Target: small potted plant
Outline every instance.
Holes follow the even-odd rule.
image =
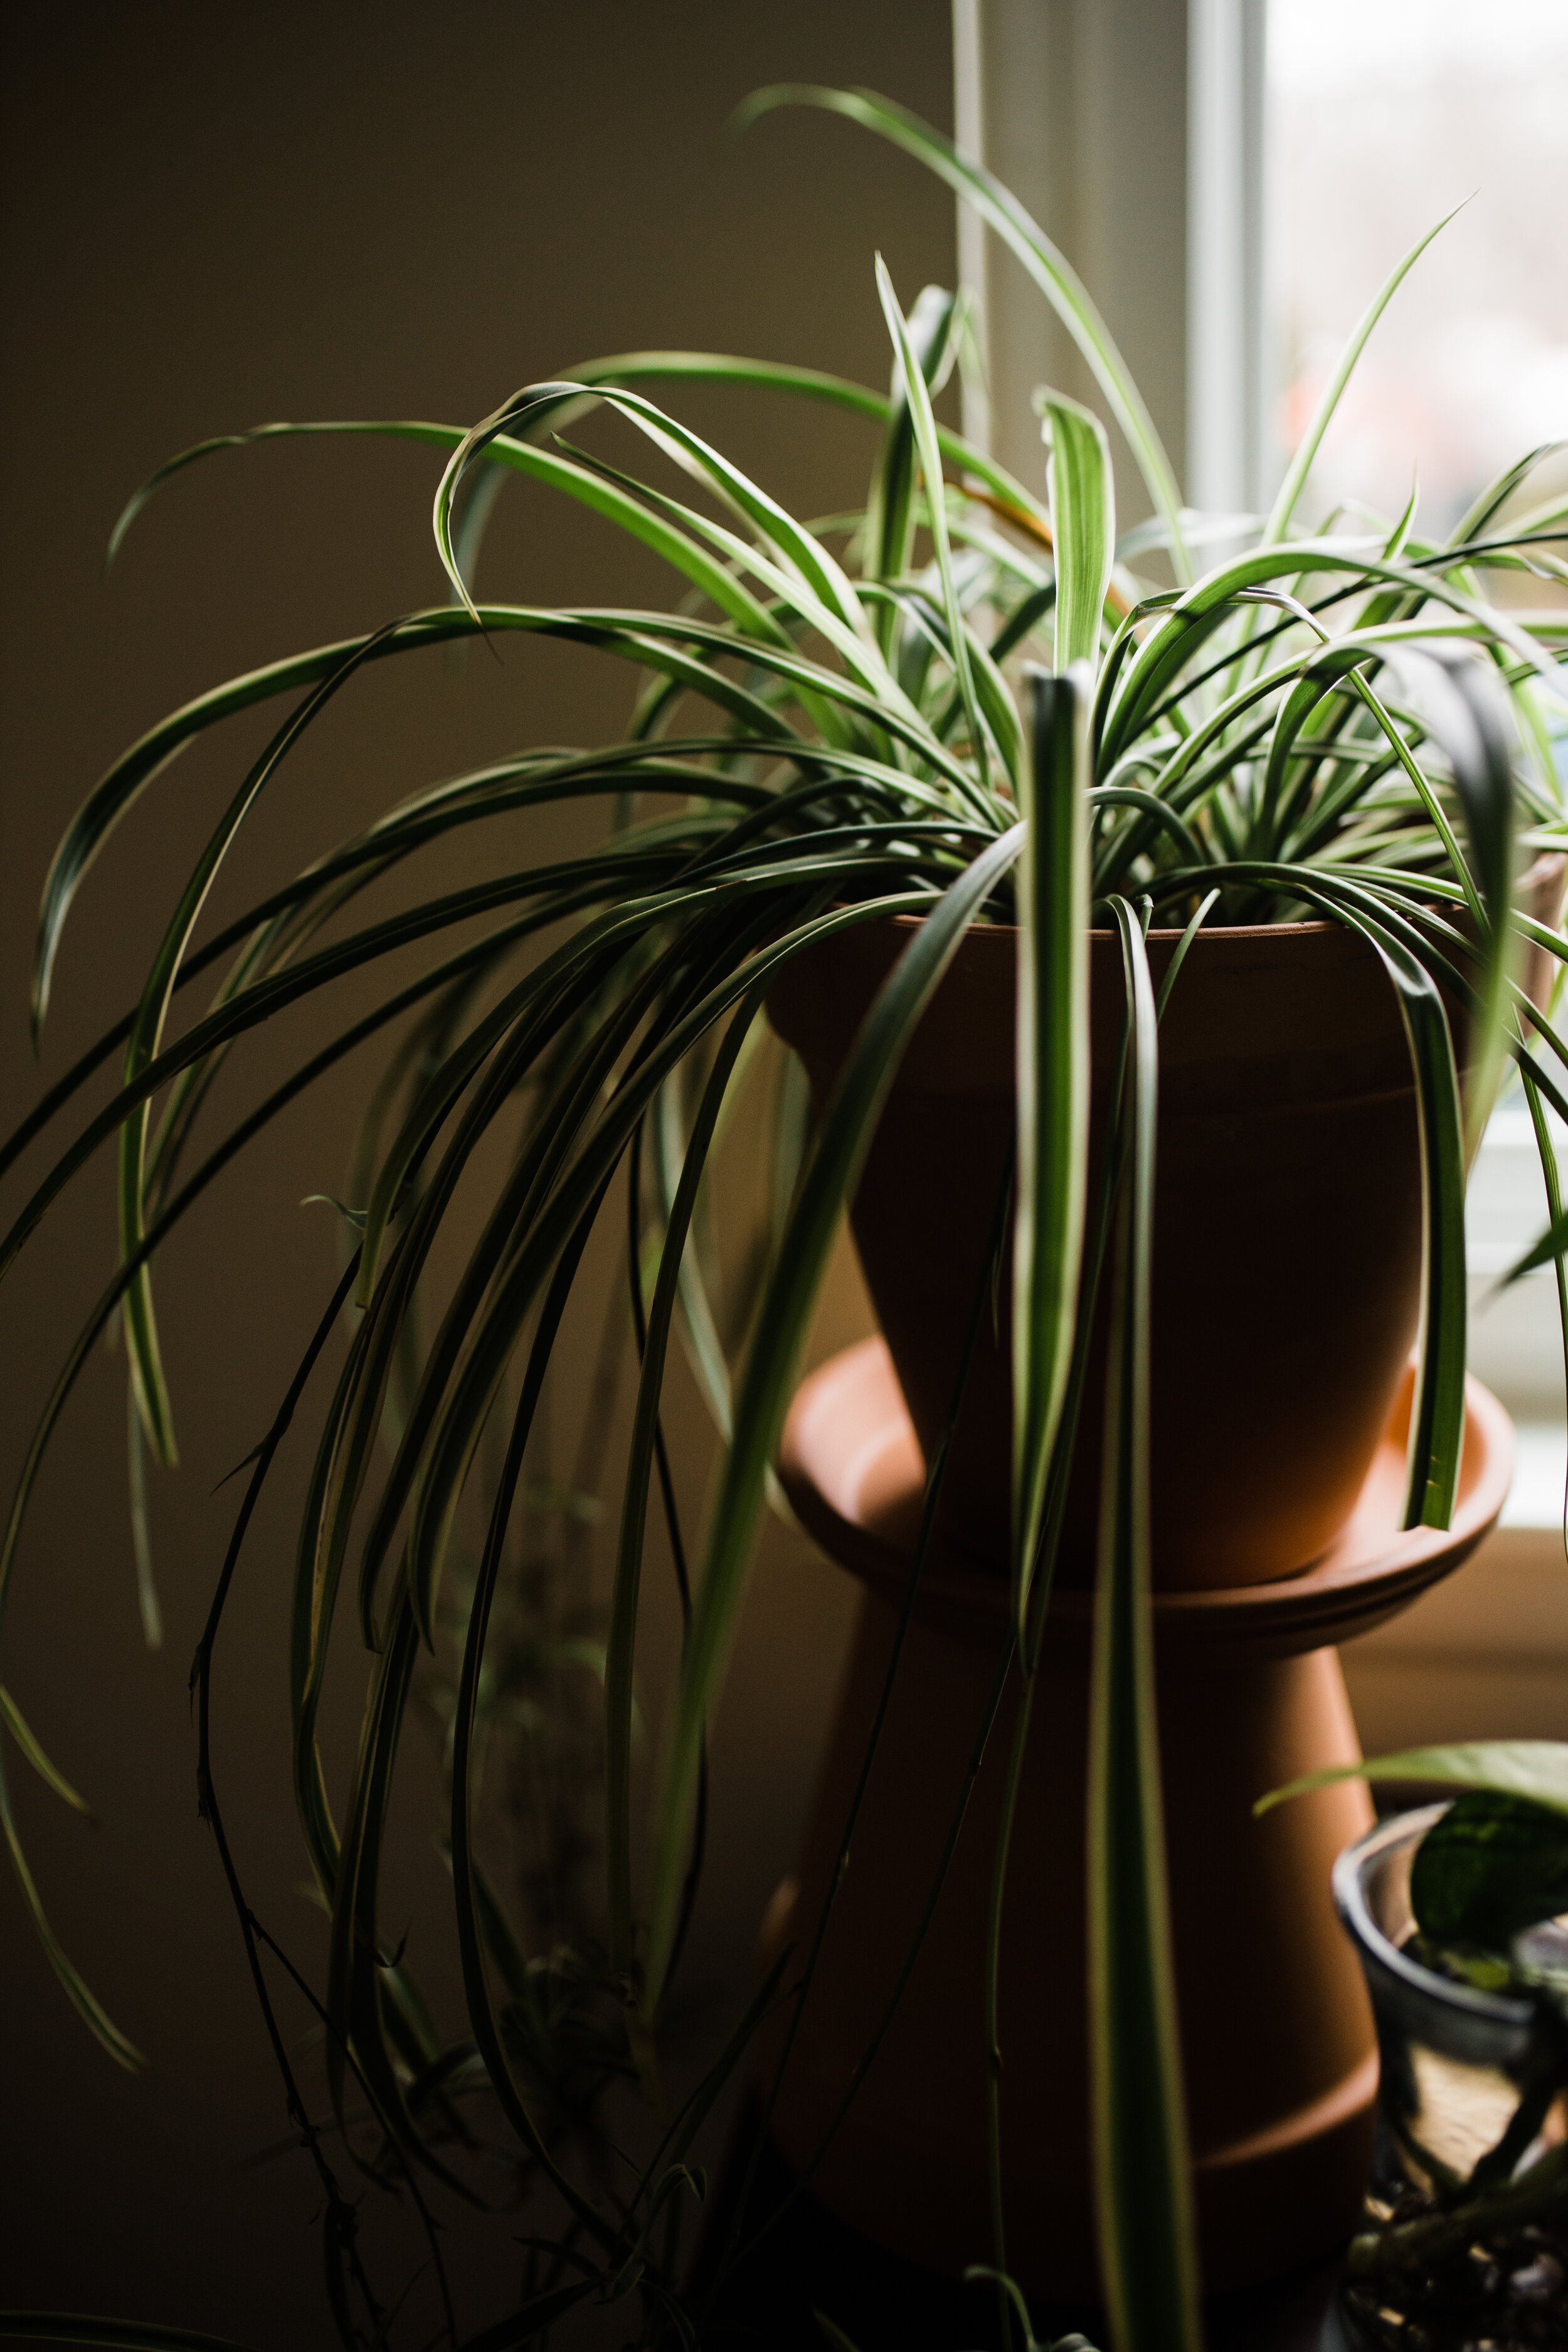
[[[1237,1389],[1284,1410],[1284,1451],[1310,1418],[1322,1444],[1265,1574],[1299,1566],[1347,1511],[1419,1325],[1407,1517],[1441,1527],[1450,1512],[1464,1424],[1463,1171],[1507,1056],[1532,1105],[1568,1108],[1561,1048],[1529,956],[1562,957],[1553,872],[1539,863],[1565,836],[1549,711],[1559,697],[1563,610],[1489,597],[1490,577],[1555,572],[1562,503],[1521,511],[1528,458],[1439,542],[1402,518],[1298,538],[1293,520],[1316,448],[1356,356],[1413,253],[1359,328],[1270,513],[1240,553],[1204,570],[1205,526],[1183,508],[1168,460],[1102,320],[1048,239],[988,176],[900,109],[815,93],[919,153],[977,205],[1067,321],[1126,436],[1154,509],[1153,522],[1117,541],[1104,427],[1069,402],[1043,404],[1048,471],[1025,484],[942,425],[932,408],[963,337],[962,302],[928,289],[908,310],[877,270],[893,368],[888,393],[805,371],[691,353],[626,356],[532,385],[471,428],[374,423],[436,448],[443,604],[212,689],[135,743],[89,793],[44,887],[34,984],[40,1027],[81,876],[185,744],[243,709],[281,712],[171,909],[139,1003],[16,1130],[9,1167],[117,1056],[123,1083],[39,1174],[0,1252],[1,1273],[65,1186],[101,1149],[117,1153],[121,1260],[37,1426],[0,1557],[1,1592],[23,1542],[38,1463],[89,1349],[117,1319],[125,1334],[135,1448],[174,1456],[174,1410],[162,1371],[153,1282],[158,1251],[250,1139],[367,1038],[385,1036],[384,1071],[345,1218],[349,1252],[322,1322],[255,1462],[198,1661],[202,1796],[256,1951],[207,1766],[212,1643],[256,1496],[307,1392],[315,1443],[298,1552],[288,1676],[294,1788],[310,1874],[332,1922],[321,2000],[330,2092],[342,2124],[353,2090],[379,2177],[451,2179],[464,2158],[431,2122],[459,2081],[493,2101],[501,2129],[551,2184],[558,2251],[501,2341],[521,2342],[583,2303],[636,2299],[644,2341],[684,2338],[679,2225],[689,2145],[765,2011],[797,1993],[775,1967],[709,2076],[610,2196],[574,2175],[518,2021],[519,1945],[476,1854],[475,1788],[498,1598],[532,1424],[558,1331],[600,1218],[626,1219],[639,1361],[604,1655],[604,1948],[595,1989],[619,2005],[614,2048],[657,2103],[658,2034],[698,1885],[706,1736],[815,1297],[847,1203],[890,1329],[904,1311],[876,1247],[906,1212],[872,1210],[921,1023],[974,994],[972,1045],[1003,1066],[999,1112],[963,1179],[984,1197],[964,1223],[944,1194],[921,1209],[916,1307],[932,1363],[900,1365],[931,1466],[930,1513],[947,1510],[1009,1580],[1015,1672],[1032,1676],[1058,1559],[1098,1550],[1090,1908],[1101,2261],[1119,2343],[1194,2341],[1194,2288],[1172,2004],[1149,1660],[1151,1578],[1193,1580],[1180,1427],[1225,1365],[1184,1378],[1178,1241],[1156,1253],[1156,1132],[1204,1137],[1204,1078],[1249,1016],[1333,1092],[1337,1065],[1354,1065],[1354,1215],[1372,1217],[1384,1278],[1352,1285],[1326,1340],[1312,1318],[1334,1209],[1289,1201],[1249,1261],[1214,1263],[1238,1301],[1295,1267],[1306,1361],[1293,1392],[1279,1353]],[[542,633],[597,649],[641,686],[616,740],[583,751],[540,747],[430,785],[207,938],[203,908],[291,750],[351,678],[432,646],[505,632]],[[688,1244],[721,1123],[751,1071],[764,1006],[799,1040],[819,1087],[816,1118],[787,1122],[778,1195],[787,1205],[731,1382]],[[379,1918],[378,1873],[421,1653],[449,1643],[449,1863],[468,2017],[447,2041],[428,2021]],[[762,385],[870,420],[880,436],[865,511],[817,531],[679,420],[681,383]],[[515,474],[617,524],[669,564],[676,610],[542,607],[479,594],[483,518]],[[646,1854],[634,1838],[633,1724],[640,1580],[650,1496],[673,1515],[687,1638],[663,1735]],[[659,1402],[672,1338],[683,1328],[714,1389],[728,1450],[689,1581],[662,1452]],[[290,1076],[216,1142],[204,1126],[216,1068],[284,1006],[310,1003],[320,1031]],[[360,1748],[351,1779],[331,1793],[316,1738],[321,1684],[336,1644],[374,1652]],[[1283,1476],[1280,1432],[1207,1482],[1210,1549],[1257,1570],[1257,1495],[1227,1536],[1224,1502]],[[607,813],[591,854],[540,863],[500,820],[596,795]],[[65,1990],[123,2062],[135,2055],[48,1930],[42,1898],[11,1839],[25,1895]],[[567,437],[574,419],[605,411],[662,467],[656,480],[589,455]],[[475,874],[378,908],[375,890],[474,843]],[[328,2189],[334,2308],[351,2315],[364,2287]],[[972,1348],[976,1451],[951,1450],[951,1389]],[[279,424],[173,459],[130,505],[218,450],[321,428]],[[414,948],[422,960],[336,1012],[334,990]],[[1194,1215],[1224,1183],[1225,1132],[1189,1184]],[[342,1316],[350,1338],[330,1396],[310,1384]],[[179,1025],[184,990],[218,975],[205,1012]],[[460,1233],[462,1263],[437,1284],[437,1244]],[[29,1759],[65,1786],[12,1706]]]
[[[1457,1799],[1388,1817],[1345,1852],[1334,1873],[1340,1916],[1363,1965],[1376,2018],[1382,2062],[1378,2147],[1363,2224],[1348,2251],[1338,2316],[1344,2342],[1357,2352],[1379,2352],[1416,2339],[1437,2352],[1484,2342],[1504,2352],[1530,2352],[1562,2342],[1568,2312],[1568,1748],[1550,1742],[1488,1742],[1406,1751],[1362,1767],[1367,1779],[1459,1787]]]

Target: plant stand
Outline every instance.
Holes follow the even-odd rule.
[[[1465,1559],[1497,1519],[1512,1474],[1512,1427],[1495,1398],[1470,1381],[1461,1496],[1450,1530],[1399,1530],[1408,1382],[1347,1528],[1315,1567],[1270,1584],[1155,1594],[1156,1672],[1172,1919],[1204,2284],[1219,2290],[1280,2274],[1349,2234],[1370,2164],[1378,2057],[1361,1970],[1334,1918],[1329,1876],[1336,1853],[1373,1819],[1362,1784],[1339,1785],[1254,1819],[1255,1799],[1312,1769],[1360,1757],[1334,1643],[1382,1622]],[[847,1870],[772,2122],[780,2154],[822,2203],[868,2239],[924,2267],[953,2273],[991,2256],[983,2014],[988,1895],[1018,1680],[1011,1675],[926,1939],[875,2058],[836,2131],[828,2131],[881,2021],[925,1908],[995,1677],[1005,1627],[1006,1582],[939,1538],[931,1549]],[[1002,2132],[1008,2268],[1030,2291],[1071,2299],[1097,2292],[1088,2105],[1083,1859],[1090,1591],[1058,1589],[1053,1597],[1011,1850],[1000,1971]],[[777,1889],[763,1926],[764,1958],[792,1941],[803,1964],[826,1894],[905,1595],[925,1471],[884,1343],[873,1339],[832,1359],[799,1390],[784,1432],[780,1476],[803,1526],[866,1590],[797,1871]],[[761,2039],[761,2080],[770,2084],[790,2010],[785,2002]]]

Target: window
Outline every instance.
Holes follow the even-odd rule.
[[[1384,314],[1322,451],[1306,520],[1362,502],[1397,516],[1409,498],[1415,460],[1427,526],[1451,525],[1473,494],[1528,448],[1568,434],[1568,280],[1561,229],[1568,213],[1568,6],[1559,0],[954,0],[957,137],[1015,189],[1076,262],[1131,363],[1173,455],[1185,454],[1189,496],[1209,509],[1257,509],[1268,499],[1346,336],[1395,262],[1426,229],[1462,203]],[[1471,1365],[1510,1409],[1520,1431],[1520,1470],[1503,1526],[1473,1576],[1463,1572],[1346,1659],[1368,1746],[1455,1734],[1565,1736],[1568,1591],[1560,1534],[1568,1442],[1554,1278],[1548,1271],[1498,1297],[1496,1276],[1542,1229],[1546,1203],[1528,1116],[1517,1099],[1500,1106],[1471,1179]],[[992,446],[1017,470],[1038,464],[1027,394],[1043,379],[1075,391],[1074,363],[1010,263],[961,213],[960,266],[987,310]],[[1185,142],[1168,133],[1185,58]],[[1568,481],[1568,458],[1535,477],[1537,498]],[[1159,246],[1173,216],[1184,220],[1184,259]],[[1118,475],[1126,519],[1139,514],[1136,487]],[[1529,602],[1561,592],[1521,576]]]
[[[1405,249],[1456,206],[1462,205],[1401,288],[1363,357],[1315,472],[1321,508],[1360,499],[1397,515],[1409,495],[1414,459],[1428,522],[1451,525],[1477,490],[1526,450],[1568,433],[1568,271],[1563,264],[1562,225],[1568,209],[1568,8],[1552,0],[1269,0],[1268,85],[1272,220],[1268,260],[1280,384],[1272,419],[1276,452],[1294,442],[1362,307]]]
[[[1266,469],[1281,467],[1363,308],[1403,253],[1457,205],[1463,207],[1426,250],[1379,322],[1316,466],[1314,520],[1361,503],[1397,515],[1417,478],[1427,527],[1451,529],[1478,492],[1527,450],[1568,434],[1568,274],[1562,266],[1561,223],[1568,212],[1568,8],[1544,0],[1268,0],[1265,124],[1268,161],[1260,437]],[[1500,1294],[1497,1279],[1542,1227],[1547,1206],[1531,1121],[1517,1094],[1499,1106],[1472,1175],[1468,1199],[1471,1366],[1512,1412],[1519,1436],[1518,1469],[1502,1526],[1476,1564],[1346,1654],[1347,1675],[1366,1744],[1391,1748],[1435,1736],[1563,1735],[1568,1618],[1561,1532],[1568,1459],[1563,1347],[1553,1273],[1546,1269]],[[1563,485],[1568,467],[1560,457],[1533,477],[1533,498]],[[1520,582],[1532,604],[1554,593],[1544,583]]]
[[[1402,253],[1455,206],[1461,205],[1399,289],[1366,350],[1316,467],[1316,520],[1361,502],[1396,516],[1411,493],[1414,467],[1427,526],[1448,530],[1481,488],[1524,452],[1568,433],[1568,274],[1562,262],[1561,223],[1568,212],[1568,9],[1552,0],[1268,0],[1268,136],[1271,160],[1268,305],[1275,376],[1267,441],[1277,467],[1304,425],[1360,310]],[[1519,1102],[1500,1108],[1471,1182],[1472,1367],[1502,1397],[1521,1425],[1521,1473],[1510,1513],[1528,1525],[1561,1521],[1565,1454],[1563,1365],[1553,1276],[1546,1270],[1499,1297],[1495,1280],[1545,1222],[1544,1194],[1528,1115]],[[1552,488],[1552,462],[1532,479],[1532,499]],[[1541,583],[1522,582],[1532,603],[1553,593]]]

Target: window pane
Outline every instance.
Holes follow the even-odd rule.
[[[1398,514],[1418,466],[1426,529],[1455,520],[1475,492],[1529,448],[1568,432],[1568,6],[1563,0],[1271,0],[1268,30],[1274,230],[1273,306],[1284,389],[1272,420],[1280,457],[1298,440],[1349,332],[1388,271],[1425,230],[1468,196],[1471,200],[1415,267],[1378,326],[1319,461],[1313,516],[1347,499]]]
[[[1442,536],[1486,485],[1529,450],[1568,433],[1568,0],[1268,0],[1269,302],[1280,391],[1271,415],[1277,467],[1299,441],[1358,317],[1405,252],[1446,214],[1464,203],[1400,288],[1374,332],[1323,446],[1301,520],[1313,524],[1343,504],[1398,515],[1418,470],[1422,534]],[[1496,1278],[1541,1232],[1547,1208],[1530,1118],[1517,1093],[1498,1110],[1472,1175],[1468,1202],[1471,1364],[1520,1421],[1521,1474],[1510,1508],[1516,1519],[1546,1525],[1562,1514],[1564,1384],[1554,1276],[1545,1269],[1500,1295]],[[1531,477],[1530,504],[1568,481],[1561,457]],[[1521,575],[1516,593],[1534,604],[1562,592]],[[1568,1176],[1568,1150],[1558,1129],[1559,1160]]]

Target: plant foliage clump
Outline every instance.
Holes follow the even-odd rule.
[[[888,390],[776,363],[672,351],[623,354],[529,385],[470,429],[425,422],[268,425],[175,457],[132,500],[114,534],[176,472],[220,452],[305,432],[400,437],[441,453],[435,537],[452,588],[444,604],[217,686],[153,729],[95,787],[60,845],[44,894],[34,982],[40,1028],[77,889],[117,824],[185,745],[252,707],[277,708],[277,727],[183,882],[138,1003],[16,1131],[7,1167],[119,1056],[121,1084],[56,1157],[0,1244],[1,1273],[61,1191],[101,1148],[117,1153],[120,1263],[68,1355],[28,1455],[0,1554],[8,1585],[41,1455],[96,1338],[122,1326],[132,1388],[132,1454],[174,1459],[175,1420],[162,1366],[153,1278],[158,1252],[205,1190],[259,1131],[368,1039],[385,1038],[345,1211],[351,1255],[252,1472],[197,1664],[202,1787],[267,2002],[264,1943],[223,1834],[206,1738],[213,1648],[240,1545],[263,1479],[308,1387],[315,1423],[306,1513],[298,1536],[288,1680],[295,1798],[331,1953],[321,1997],[328,2083],[339,2123],[376,2171],[419,2197],[461,2161],[459,2096],[481,2086],[521,2158],[549,2182],[564,2217],[505,2342],[535,2336],[580,2302],[629,2299],[645,2340],[690,2340],[700,2318],[682,2296],[679,2220],[693,2187],[690,2144],[764,2010],[787,1990],[776,1971],[643,2164],[584,2184],[568,2160],[571,2131],[620,2071],[656,2092],[660,2031],[698,1886],[707,1727],[736,1623],[771,1464],[824,1267],[870,1131],[919,1016],[973,923],[1017,925],[1026,1013],[1017,1080],[1014,1628],[1002,1665],[1031,1683],[1044,1636],[1065,1464],[1083,1391],[1080,1345],[1102,1281],[1119,1303],[1110,1427],[1118,1463],[1102,1541],[1090,1910],[1101,1988],[1095,2028],[1101,2233],[1121,2342],[1195,2341],[1155,1777],[1141,1462],[1147,1443],[1147,1300],[1159,1025],[1144,939],[1150,928],[1328,917],[1370,941],[1405,1012],[1422,1108],[1427,1237],[1422,1364],[1412,1421],[1408,1517],[1444,1525],[1453,1506],[1464,1413],[1463,1169],[1486,1098],[1507,1057],[1519,1064],[1549,1165],[1547,1106],[1568,1116],[1563,1045],[1516,977],[1520,943],[1565,950],[1512,904],[1519,866],[1568,838],[1552,731],[1562,730],[1565,501],[1529,502],[1535,453],[1492,484],[1441,541],[1424,535],[1414,499],[1399,517],[1295,531],[1308,469],[1349,369],[1414,254],[1375,299],[1267,519],[1194,516],[1111,338],[1060,255],[1014,199],[912,116],[866,93],[773,92],[832,106],[920,155],[1007,240],[1074,334],[1146,484],[1153,520],[1117,538],[1105,426],[1069,401],[1042,396],[1045,463],[1038,481],[1018,480],[936,418],[940,395],[965,342],[966,306],[931,287],[908,310],[879,263],[876,287],[889,335]],[[439,645],[515,634],[563,638],[624,666],[637,684],[619,740],[589,750],[531,749],[438,781],[389,810],[206,938],[199,936],[215,877],[236,852],[247,817],[327,706],[359,673]],[[542,1651],[512,1532],[561,1323],[601,1219],[624,1218],[637,1365],[633,1426],[613,1507],[614,1570],[604,1624],[552,1618]],[[768,988],[786,963],[848,926],[919,915],[813,1133],[785,1074],[776,1214],[738,1313],[710,1299],[697,1242],[722,1131],[755,1075]],[[468,2014],[458,2041],[437,2034],[388,1940],[377,1893],[399,1740],[411,1709],[435,1711],[448,1790],[453,1924]],[[670,566],[672,610],[524,605],[479,593],[477,566],[494,493],[513,476],[612,522]],[[683,385],[764,389],[864,417],[879,436],[866,505],[807,526],[679,418]],[[546,1819],[528,1907],[544,1947],[530,1950],[475,1851],[486,1748],[552,1709],[554,1765],[567,1770],[565,1810]],[[658,1487],[681,1581],[685,1642],[659,1748],[646,1852],[633,1834],[637,1635],[647,1523]],[[1085,931],[1092,919],[1121,940],[1128,1003],[1126,1086],[1101,1198],[1088,1194]],[[726,1443],[716,1494],[689,1570],[659,1423],[670,1339],[694,1357]],[[227,1134],[203,1118],[216,1075],[265,1021],[308,1003],[310,1050]],[[331,1791],[316,1729],[334,1645],[361,1641],[374,1659],[359,1748],[346,1788]],[[320,2134],[306,2132],[328,2194],[329,2274],[344,2340],[381,2339],[345,2208]],[[550,863],[513,861],[517,829],[500,821],[589,800],[605,812],[602,836]],[[93,2031],[124,2063],[135,2056],[50,1932],[5,1801],[13,1861],[60,1980]],[[453,1279],[435,1283],[432,1259],[488,1143],[478,1234]],[[471,827],[482,871],[463,886],[409,893],[408,877]],[[1471,1012],[1484,1077],[1462,1109],[1443,991]],[[571,438],[590,412],[642,453],[615,466]],[[602,1777],[603,1827],[585,1834],[573,1792]],[[335,1012],[343,982],[378,982],[369,1011]],[[334,1381],[316,1369],[341,1318],[350,1337]],[[217,982],[206,1010],[180,1025],[185,989]],[[26,1756],[63,1792],[9,1700]]]

